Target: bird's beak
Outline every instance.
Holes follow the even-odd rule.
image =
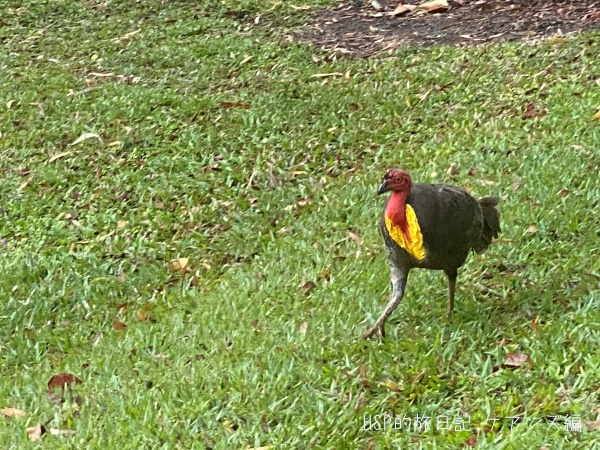
[[[387,180],[384,180],[379,187],[377,193],[379,195],[384,193],[390,190],[388,184]]]

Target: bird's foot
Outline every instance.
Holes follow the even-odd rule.
[[[385,339],[385,332],[384,325],[376,324],[373,327],[363,333],[362,337],[365,339],[369,339],[373,337],[375,335],[379,333],[383,339],[384,337]]]

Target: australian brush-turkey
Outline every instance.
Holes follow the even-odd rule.
[[[388,169],[378,190],[378,194],[393,192],[384,206],[380,226],[387,252],[391,275],[392,293],[390,301],[374,326],[363,334],[366,339],[379,332],[385,337],[384,325],[386,320],[402,300],[409,272],[412,268],[421,268],[444,271],[449,281],[449,302],[447,315],[453,312],[455,288],[458,268],[463,265],[470,251],[481,253],[485,251],[500,231],[500,215],[496,208],[498,197],[488,197],[477,200],[465,191],[456,187],[442,184],[412,184],[410,175],[402,169]]]

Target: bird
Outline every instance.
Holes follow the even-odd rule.
[[[410,270],[414,268],[419,268],[444,271],[448,280],[449,296],[447,316],[451,317],[454,307],[455,288],[459,268],[464,264],[471,250],[480,254],[485,251],[501,231],[500,224],[500,214],[496,207],[499,201],[499,197],[487,197],[477,200],[464,190],[455,186],[444,184],[413,183],[409,173],[399,168],[387,169],[377,193],[379,195],[392,191],[381,213],[380,228],[387,252],[392,290],[390,299],[383,312],[372,327],[363,333],[363,338],[370,338],[379,333],[385,338],[385,322],[402,300]]]

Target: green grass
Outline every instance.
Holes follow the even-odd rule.
[[[4,5],[0,20],[0,199],[1,276],[0,283],[0,406],[23,409],[27,417],[0,419],[1,448],[255,448],[460,448],[479,429],[477,448],[592,448],[600,442],[597,431],[548,430],[547,415],[580,415],[582,421],[595,421],[600,405],[600,238],[600,122],[590,120],[600,106],[597,32],[537,42],[398,50],[393,56],[376,59],[342,58],[329,63],[318,49],[284,39],[307,16],[282,2],[237,2],[67,2]],[[472,257],[460,273],[455,317],[445,320],[446,284],[441,272],[413,271],[404,301],[391,318],[386,341],[363,341],[359,335],[377,319],[389,294],[388,271],[377,223],[383,199],[374,195],[379,179],[388,166],[403,166],[419,181],[450,182],[471,189],[476,196],[502,195],[502,238],[483,256]],[[380,414],[459,418],[469,414],[471,431],[362,430],[365,416]],[[58,406],[45,391],[51,375],[70,371],[83,381]],[[37,424],[76,431],[75,437],[45,435],[31,445],[24,429]],[[513,430],[484,428],[487,417],[525,416]],[[528,354],[533,364],[513,369],[501,367],[509,351]],[[190,274],[173,273],[169,261],[189,257]],[[312,74],[348,71],[349,77],[319,79]],[[444,175],[453,162],[462,169],[454,181]],[[529,102],[544,115],[524,120]],[[71,146],[85,132],[99,135]],[[238,20],[227,10],[245,11],[246,19]],[[126,324],[126,330],[114,330],[114,319]]]

